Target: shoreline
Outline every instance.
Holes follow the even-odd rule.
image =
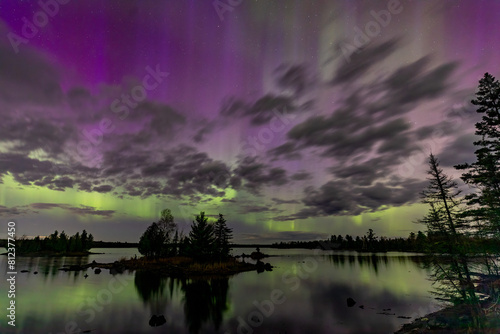
[[[72,265],[58,269],[65,271],[79,271],[89,269],[109,269],[111,274],[122,273],[125,271],[141,271],[168,277],[185,277],[216,276],[231,276],[242,272],[253,271],[261,272],[266,271],[271,271],[273,267],[268,263],[258,262],[256,264],[241,262],[234,258],[230,258],[223,262],[215,262],[199,263],[188,257],[178,257],[159,259],[148,259],[142,258],[123,260],[110,263],[98,263],[94,261],[84,265]],[[93,271],[97,274],[100,272]]]
[[[500,305],[497,300],[499,296],[494,296],[480,302],[479,305],[484,315],[483,322],[483,328],[478,329],[473,326],[473,318],[470,305],[465,304],[451,305],[439,310],[418,318],[407,324],[405,324],[393,334],[407,334],[432,333],[436,334],[453,333],[471,333],[471,329],[475,333],[498,333],[500,329]],[[481,280],[476,287],[476,292],[490,295],[490,284],[500,288],[500,278],[497,277],[492,280]]]
[[[86,251],[88,252],[68,252],[64,253],[48,251],[44,251],[46,252],[38,252],[20,253],[16,253],[16,256],[23,257],[77,257],[82,257],[90,255],[102,254],[106,254],[104,253]],[[8,255],[8,252],[4,252],[6,253],[1,253],[0,255]]]

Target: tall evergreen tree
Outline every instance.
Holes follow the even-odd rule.
[[[461,217],[462,213],[460,194],[457,183],[447,175],[439,165],[437,158],[431,153],[428,161],[429,167],[428,174],[429,185],[421,194],[423,198],[422,202],[430,205],[431,208],[429,213],[422,222],[426,223],[429,231],[449,234],[450,239],[450,245],[456,246],[461,234],[467,231],[468,227],[467,221]]]
[[[230,246],[230,241],[232,238],[232,229],[226,226],[226,221],[222,214],[219,214],[219,218],[214,225],[215,249],[215,254],[219,261],[227,258],[230,254],[231,249]]]
[[[440,259],[433,259],[434,279],[440,283],[437,294],[457,303],[467,303],[476,319],[482,318],[482,313],[471,276],[467,256],[467,246],[465,242],[464,234],[468,231],[469,227],[467,223],[462,217],[462,207],[457,183],[447,176],[439,166],[439,162],[434,155],[430,154],[428,163],[429,186],[422,192],[423,202],[430,205],[430,210],[428,214],[421,222],[427,224],[430,233],[434,231],[439,233],[441,239],[436,246],[431,247],[430,252],[435,253],[449,255],[449,262],[445,266]]]
[[[213,225],[209,224],[204,212],[200,212],[200,215],[196,215],[196,222],[193,222],[189,236],[189,255],[194,258],[201,261],[206,261],[212,258],[213,253],[214,249],[214,232]]]
[[[481,230],[486,234],[500,236],[500,82],[487,72],[479,82],[478,92],[475,99],[470,102],[478,107],[477,112],[483,114],[482,120],[475,125],[476,129],[475,134],[481,138],[473,144],[479,148],[475,152],[476,158],[476,162],[470,164],[468,163],[455,166],[458,170],[465,170],[461,178],[464,182],[477,188],[477,192],[466,196],[468,203],[472,208],[465,213],[482,223]]]

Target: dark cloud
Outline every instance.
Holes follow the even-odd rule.
[[[269,94],[264,96],[259,99],[251,106],[246,110],[245,114],[251,116],[251,124],[256,126],[266,124],[272,119],[277,116],[272,111],[280,111],[285,110],[288,112],[292,112],[298,109],[293,103],[293,99],[289,97],[273,95]]]
[[[244,186],[246,189],[253,193],[258,193],[262,186],[280,186],[289,183],[286,173],[284,169],[277,167],[272,167],[259,161],[258,157],[247,157],[242,160],[234,171],[235,175],[245,181]]]
[[[411,64],[402,67],[395,71],[384,83],[388,91],[394,95],[393,100],[398,105],[403,105],[429,98],[440,96],[448,86],[448,81],[457,66],[457,63],[445,63],[429,71],[425,71],[430,61],[429,57],[424,57],[419,60]]]
[[[144,198],[155,195],[159,196],[170,195],[175,197],[190,196],[201,194],[220,197],[224,195],[224,189],[231,186],[233,176],[229,167],[223,162],[214,160],[206,153],[197,151],[194,147],[182,145],[164,152],[133,151],[122,151],[116,154],[109,153],[105,155],[102,168],[106,177],[113,176],[117,178],[114,186],[122,186],[125,190],[123,194],[130,196],[139,196]]]
[[[479,139],[475,134],[466,134],[452,140],[437,156],[441,165],[445,167],[451,167],[460,164],[468,163],[472,163],[476,161],[476,157],[474,153],[477,148],[472,144]]]
[[[237,116],[241,116],[245,114],[248,107],[247,103],[242,100],[235,97],[228,97],[222,101],[220,112],[219,111],[220,115],[227,117]]]
[[[345,157],[363,153],[369,153],[377,143],[381,143],[383,149],[384,145],[395,145],[399,150],[404,149],[408,150],[408,147],[401,148],[401,144],[395,144],[390,142],[395,141],[399,141],[398,137],[401,137],[406,131],[410,129],[410,124],[403,118],[392,120],[382,124],[378,124],[368,125],[354,132],[338,127],[332,119],[334,116],[328,119],[322,116],[318,116],[309,119],[291,129],[287,135],[291,140],[299,142],[302,147],[316,146],[325,148],[322,154],[323,156],[338,157]]]
[[[22,154],[8,153],[0,153],[0,177],[4,176],[8,173],[10,173],[18,183],[25,185],[31,185],[31,183],[38,181],[43,181],[47,182],[48,179],[52,180],[51,176],[55,177],[57,175],[53,172],[54,168],[54,164],[49,161],[42,161],[30,158]],[[45,183],[44,185],[52,184],[50,183]]]
[[[292,142],[288,142],[284,144],[283,144],[268,151],[268,154],[273,157],[274,157],[274,161],[275,160],[279,158],[283,158],[287,160],[299,160],[302,156],[299,149],[298,149],[296,144]]]
[[[110,150],[104,153],[101,168],[104,177],[106,177],[124,174],[132,175],[136,169],[142,168],[142,173],[158,173],[162,166],[158,166],[159,163],[150,162],[151,152],[140,150],[125,149],[114,152]],[[146,168],[150,168],[150,171],[143,172]]]
[[[301,171],[299,172],[294,174],[289,178],[296,181],[302,181],[312,179],[312,177],[311,173],[305,171]]]
[[[84,216],[90,215],[93,216],[101,216],[105,218],[111,218],[115,212],[114,210],[97,210],[93,207],[89,206],[81,205],[78,207],[71,206],[67,204],[51,203],[33,203],[29,205],[29,207],[36,210],[48,210],[56,208],[59,208],[77,215]]]
[[[78,185],[78,189],[83,191],[90,192],[91,192],[92,187],[91,183],[90,183],[86,181],[80,181]]]
[[[337,166],[333,166],[327,169],[335,176],[342,179],[349,178],[349,182],[363,186],[367,186],[373,183],[377,179],[390,174],[391,168],[399,164],[400,160],[395,156],[387,155],[383,155],[362,162],[356,163],[342,164]]]
[[[213,122],[205,122],[193,137],[193,141],[197,143],[199,143],[203,141],[209,134],[213,132],[216,127],[216,122],[212,121]]]
[[[6,216],[8,217],[20,215],[28,213],[28,211],[26,208],[20,207],[11,207],[11,208],[1,205],[0,206],[0,216]]]
[[[344,62],[343,65],[338,68],[332,81],[333,84],[339,84],[353,81],[366,74],[372,68],[392,54],[401,44],[399,39],[394,38],[380,44],[373,44],[360,50],[358,52],[351,55],[349,62]]]
[[[163,161],[156,163],[152,163],[151,165],[143,167],[141,171],[142,176],[146,177],[157,176],[167,176],[169,173],[171,169],[174,164],[174,160],[171,156],[166,156]]]
[[[93,191],[101,193],[105,193],[109,192],[113,190],[113,187],[110,185],[99,185],[101,186],[96,186],[92,188],[92,192]]]
[[[220,201],[226,203],[235,203],[238,202],[234,199],[230,199],[224,198]]]
[[[278,212],[282,211],[277,209],[269,206],[259,205],[243,205],[239,207],[239,213],[242,214],[254,213],[271,212]]]
[[[369,186],[355,186],[349,182],[343,181],[329,181],[317,189],[308,186],[304,191],[303,204],[307,207],[292,215],[275,217],[274,220],[281,221],[300,219],[304,219],[312,217],[336,215],[358,215],[365,212],[374,212],[386,206],[399,206],[414,203],[420,201],[420,193],[427,184],[427,180],[398,180],[399,182],[386,183],[378,182]]]
[[[311,232],[295,231],[280,231],[282,232],[264,233],[242,233],[242,238],[249,241],[254,240],[259,240],[272,242],[281,241],[288,241],[293,240],[300,241],[304,241],[325,240],[330,236],[326,233]]]
[[[47,120],[36,115],[25,115],[19,116],[10,114],[3,116],[0,125],[0,141],[7,141],[16,140],[16,144],[12,147],[12,151],[28,154],[29,152],[40,149],[53,158],[64,151],[64,143],[69,139],[74,138],[75,129],[72,125],[64,123],[64,121],[60,119]]]
[[[281,221],[333,215],[353,215],[380,210],[388,206],[399,206],[419,201],[419,192],[425,185],[425,181],[420,182],[412,179],[401,180],[395,176],[399,165],[417,151],[421,150],[419,143],[422,139],[439,138],[453,134],[452,120],[447,120],[434,127],[421,127],[415,130],[405,116],[420,103],[443,94],[451,85],[449,81],[456,67],[456,63],[447,63],[429,70],[430,58],[425,57],[413,63],[402,66],[389,74],[361,84],[356,81],[367,73],[373,65],[391,55],[398,44],[397,39],[380,46],[368,47],[352,58],[353,62],[338,70],[334,83],[342,87],[349,87],[331,114],[311,116],[295,126],[287,133],[288,141],[268,152],[274,159],[292,159],[309,151],[331,159],[333,165],[327,169],[333,175],[333,180],[316,189],[311,187],[306,188],[302,201],[305,207],[294,214],[276,217],[275,220]],[[464,147],[457,143],[456,149],[450,148],[451,153]],[[367,55],[374,55],[373,63],[368,59]],[[387,181],[388,177],[396,181]]]
[[[309,73],[305,65],[301,64],[299,65],[283,65],[278,67],[276,71],[277,73],[277,78],[276,80],[279,87],[285,90],[290,90],[292,94],[297,95],[302,95],[306,90],[310,90],[314,84],[314,80]]]
[[[276,198],[272,198],[272,201],[279,205],[280,204],[299,204],[300,202],[296,200],[284,200]]]
[[[89,103],[92,99],[92,95],[89,90],[83,87],[73,87],[66,93],[68,103],[73,109],[81,111],[89,109]]]
[[[61,101],[63,96],[59,81],[59,73],[44,57],[26,48],[21,52],[15,53],[10,45],[0,43],[0,75],[0,99],[9,103],[17,103],[39,105],[52,105]],[[7,110],[0,108],[0,114],[6,114]]]
[[[111,218],[115,212],[115,210],[96,210],[94,207],[82,205],[79,207],[69,207],[65,209],[77,215],[84,216],[90,215],[97,216],[101,216],[105,218]]]
[[[130,120],[147,120],[147,125],[144,125],[145,131],[153,131],[157,136],[173,138],[177,128],[185,124],[187,118],[170,106],[162,103],[146,101],[139,104],[129,115]]]
[[[243,102],[245,101],[235,98],[229,98],[224,101],[220,111],[220,116],[237,118],[248,117],[251,125],[258,126],[266,124],[274,118],[276,117],[276,113],[285,111],[288,113],[293,113],[305,110],[311,107],[308,103],[297,107],[294,97],[283,95],[268,94],[258,98],[254,103]],[[209,130],[207,125],[207,127],[200,129],[205,133]]]
[[[63,191],[67,188],[71,188],[75,185],[75,181],[69,177],[63,176],[64,177],[59,177],[54,179],[48,187],[51,189],[59,191]]]
[[[442,95],[450,86],[450,78],[456,67],[457,63],[446,63],[429,70],[430,57],[424,57],[413,63],[399,67],[385,77],[373,79],[369,82],[359,83],[354,79],[365,74],[372,65],[393,53],[398,42],[394,39],[380,46],[370,47],[360,52],[351,63],[339,70],[337,81],[344,84],[349,81],[350,85],[340,87],[346,90],[344,97],[339,97],[337,106],[330,114],[312,116],[292,128],[287,134],[289,141],[269,151],[269,154],[275,158],[295,159],[306,148],[320,148],[322,156],[345,160],[364,154],[376,153],[409,156],[417,149],[417,141],[430,133],[440,137],[449,134],[449,122],[444,122],[439,129],[422,128],[415,130],[404,116],[415,108],[414,107],[428,99]],[[355,61],[372,54],[377,54],[373,62],[359,64]]]
[[[106,218],[110,218],[114,215],[115,211],[113,210],[96,210],[94,207],[82,205],[78,207],[75,207],[68,204],[54,203],[32,203],[25,206],[18,206],[9,208],[0,205],[0,216],[10,216],[23,214],[36,213],[40,210],[49,210],[58,208],[77,215],[84,216],[100,216]]]
[[[34,209],[47,210],[45,209],[60,208],[61,206],[65,206],[63,204],[49,203],[33,203],[29,205],[29,206]]]

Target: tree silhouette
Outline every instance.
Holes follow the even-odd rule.
[[[195,279],[187,281],[183,281],[181,287],[184,293],[184,307],[186,323],[189,329],[190,333],[199,333],[205,323],[211,320],[217,332],[223,320],[223,314],[228,308],[227,296],[229,287],[228,278],[216,278],[208,280],[204,279]]]
[[[191,226],[191,230],[189,234],[189,255],[195,259],[201,261],[206,261],[211,259],[213,255],[214,251],[214,242],[215,242],[213,225],[209,224],[204,212],[200,212],[200,215],[196,215],[196,221]]]
[[[165,236],[163,232],[159,227],[157,223],[152,223],[146,230],[140,238],[138,248],[139,252],[147,257],[152,257],[157,258],[163,255],[163,249],[165,242]]]
[[[466,212],[467,215],[473,217],[478,221],[483,223],[482,230],[484,234],[500,236],[500,123],[500,83],[492,76],[487,72],[479,82],[478,92],[475,99],[470,102],[478,107],[477,112],[483,114],[482,120],[475,125],[476,129],[475,134],[482,138],[473,144],[479,148],[475,151],[476,158],[476,162],[469,164],[467,163],[455,166],[459,170],[465,170],[461,178],[464,182],[477,188],[477,192],[466,196],[468,204],[473,207]]]
[[[232,238],[232,229],[226,226],[226,221],[221,213],[219,215],[219,219],[215,222],[214,227],[214,236],[215,254],[216,258],[220,261],[225,259],[229,257],[231,249],[230,245],[230,241]]]
[[[479,299],[476,294],[469,267],[467,256],[468,250],[467,240],[464,235],[470,227],[462,217],[463,210],[457,183],[447,176],[439,166],[438,159],[430,153],[428,164],[429,185],[421,194],[423,198],[422,202],[430,205],[429,213],[420,222],[426,224],[430,235],[437,233],[439,237],[435,246],[431,246],[429,250],[432,254],[444,254],[448,256],[448,260],[445,264],[441,259],[434,257],[432,262],[433,268],[433,279],[440,284],[436,292],[441,298],[445,298],[455,303],[463,303],[469,305],[471,313],[479,326],[484,314],[479,304]]]
[[[148,257],[164,257],[172,255],[172,250],[175,246],[172,240],[177,229],[174,219],[169,209],[166,209],[161,212],[160,218],[158,222],[153,222],[146,230],[140,238],[138,249],[140,253]]]
[[[422,202],[431,205],[431,210],[427,216],[425,222],[429,224],[428,229],[433,232],[436,231],[449,233],[451,245],[457,245],[459,237],[468,227],[467,221],[460,217],[463,210],[461,201],[457,183],[444,173],[443,169],[439,165],[437,158],[431,153],[428,161],[429,166],[428,175],[429,185],[422,193]]]

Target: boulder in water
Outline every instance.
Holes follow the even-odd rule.
[[[150,320],[149,323],[149,324],[151,327],[155,327],[160,326],[166,323],[166,320],[164,316],[162,315],[158,315],[160,316],[153,315]]]

